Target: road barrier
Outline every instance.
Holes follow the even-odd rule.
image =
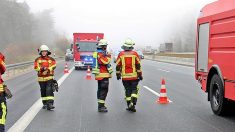
[[[159,62],[163,62],[177,64],[182,65],[189,66],[193,67],[195,64],[195,60],[194,58],[190,58],[174,57],[165,56],[149,55],[145,55],[145,59],[159,61]]]

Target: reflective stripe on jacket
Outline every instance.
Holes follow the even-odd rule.
[[[116,74],[121,74],[123,80],[137,80],[138,78],[138,74],[142,75],[140,60],[139,56],[138,56],[137,52],[133,51],[122,51],[118,56],[116,63]]]
[[[44,57],[40,57],[42,56],[38,57],[35,61],[34,65],[34,69],[38,72],[38,81],[40,82],[47,81],[53,79],[54,75],[54,70],[56,67],[56,63],[55,59],[52,59],[54,58],[48,56]],[[41,68],[45,67],[48,70],[44,70]]]
[[[111,59],[111,55],[104,55],[104,53],[103,52],[99,52],[97,53],[96,51],[97,55],[97,61],[96,66],[97,64],[95,71],[96,69],[95,79],[98,80],[102,80],[104,78],[109,78],[113,77],[111,75],[112,71],[111,73],[112,69],[110,67],[112,66],[110,65]],[[98,73],[97,70],[97,69],[99,69]],[[110,66],[108,69],[109,64]]]

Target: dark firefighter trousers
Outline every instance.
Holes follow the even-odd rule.
[[[127,102],[127,105],[128,107],[131,102],[135,105],[136,105],[138,96],[139,88],[138,86],[139,80],[124,80],[122,81],[125,89],[125,93],[126,97],[125,98]]]
[[[104,107],[105,105],[105,100],[107,96],[109,84],[109,78],[105,78],[101,80],[98,80],[98,88],[97,93],[98,105],[99,109],[100,107]]]
[[[0,98],[0,104],[1,102],[0,111],[0,132],[4,132],[5,130],[5,125],[7,113],[7,108],[6,99],[3,93],[2,95],[1,93]]]
[[[44,82],[39,82],[41,94],[42,101],[43,105],[47,105],[52,104],[53,106],[54,100],[54,92],[52,87],[53,83],[53,80],[49,80]]]

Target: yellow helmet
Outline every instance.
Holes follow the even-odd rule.
[[[108,44],[107,40],[103,39],[102,39],[100,40],[99,41],[98,46],[107,46]]]
[[[136,44],[135,43],[132,39],[127,38],[129,39],[126,39],[123,45],[123,46],[128,47],[132,47]]]

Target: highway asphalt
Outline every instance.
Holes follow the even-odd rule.
[[[49,111],[41,109],[39,112],[25,130],[27,132],[233,132],[235,128],[235,113],[225,117],[219,117],[214,115],[211,110],[209,102],[207,100],[207,94],[202,91],[194,78],[194,68],[183,66],[158,62],[154,61],[144,60],[142,62],[144,80],[140,84],[140,97],[138,101],[136,113],[131,113],[125,110],[126,108],[126,104],[124,98],[124,89],[121,82],[116,80],[115,73],[110,81],[108,97],[106,101],[109,112],[107,113],[97,113],[97,99],[96,99],[97,83],[92,75],[93,80],[85,80],[86,70],[73,71],[63,83],[60,87],[60,91],[55,96],[55,105],[56,109],[53,111]],[[6,128],[9,129],[40,97],[40,93],[39,86],[36,80],[36,73],[34,71],[7,81],[8,86],[13,90],[14,98],[8,101],[8,114]],[[163,77],[166,81],[167,94],[172,103],[164,105],[156,103],[158,97],[144,87],[147,87],[158,93],[160,93],[161,81]],[[64,61],[58,65],[56,72],[56,80],[63,76]],[[73,63],[69,63],[70,69]]]

